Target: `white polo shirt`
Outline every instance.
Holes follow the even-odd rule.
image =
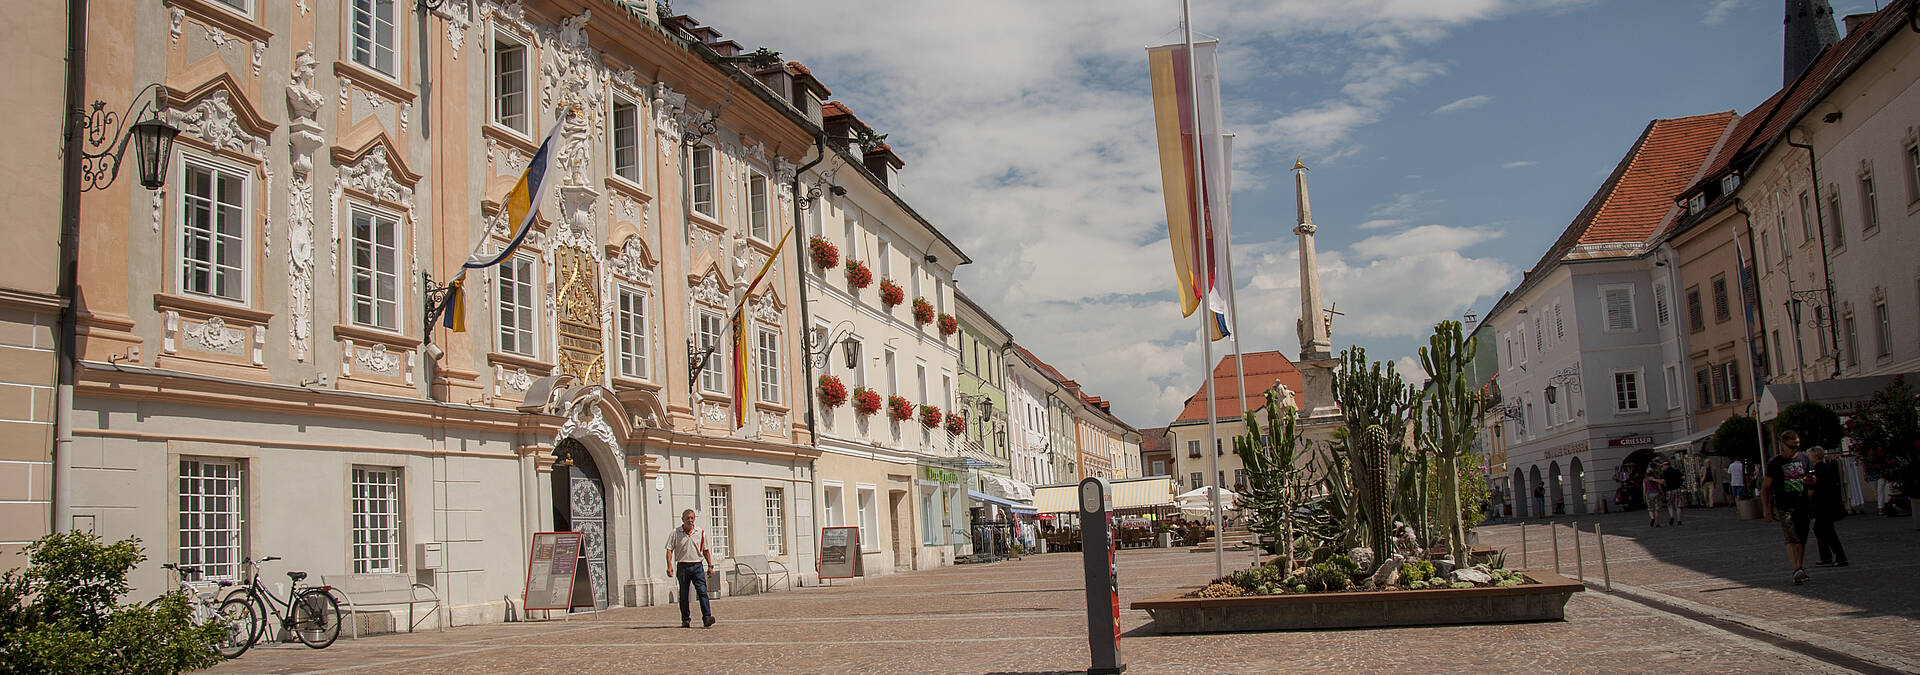
[[[690,563],[705,562],[704,552],[707,548],[706,538],[704,530],[696,526],[690,534],[680,528],[675,528],[669,538],[667,547],[672,553],[676,563]]]

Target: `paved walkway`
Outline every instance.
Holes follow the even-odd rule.
[[[1807,586],[1792,587],[1779,567],[1778,530],[1719,509],[1691,514],[1685,527],[1650,529],[1635,513],[1584,519],[1605,529],[1616,594],[1593,591],[1574,595],[1563,623],[1178,636],[1153,634],[1146,613],[1123,609],[1123,659],[1135,673],[1214,673],[1290,671],[1779,672],[1920,671],[1920,592],[1915,534],[1909,521],[1860,517],[1842,522],[1854,565],[1843,570],[1818,569]],[[719,623],[710,629],[680,629],[676,607],[631,608],[568,621],[484,625],[436,632],[345,640],[322,652],[294,645],[259,648],[214,673],[398,672],[447,673],[600,672],[1060,672],[1088,665],[1079,554],[1054,554],[995,564],[954,567],[822,588],[717,600]],[[1118,558],[1123,603],[1199,582],[1213,573],[1211,554],[1149,549],[1122,552]],[[1527,526],[1529,564],[1551,568],[1550,546],[1542,522]],[[1482,528],[1483,542],[1512,548],[1518,566],[1520,527],[1505,524]],[[1587,540],[1588,580],[1599,584],[1598,551]],[[1571,534],[1561,522],[1564,568],[1573,573]],[[1228,564],[1252,559],[1242,552]]]

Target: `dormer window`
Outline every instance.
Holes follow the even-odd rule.
[[[1688,211],[1692,214],[1699,214],[1704,212],[1707,201],[1704,193],[1697,193],[1688,200]]]
[[[1739,174],[1728,174],[1721,179],[1720,184],[1723,194],[1732,194],[1739,186],[1741,181]]]

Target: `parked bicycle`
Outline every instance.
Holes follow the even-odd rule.
[[[255,619],[253,605],[238,597],[220,600],[221,591],[236,585],[231,580],[219,580],[211,586],[193,584],[204,571],[198,567],[166,563],[161,566],[174,573],[177,587],[188,599],[191,610],[190,620],[196,625],[205,625],[213,621],[227,627],[215,648],[226,659],[236,658],[251,648]],[[156,598],[146,604],[150,608],[160,602],[163,598]]]
[[[250,646],[257,643],[271,629],[275,630],[272,641],[277,641],[278,630],[284,630],[312,649],[325,649],[339,637],[341,615],[339,606],[329,586],[301,587],[308,574],[303,571],[289,571],[290,584],[285,599],[275,596],[270,588],[261,582],[259,574],[260,564],[281,559],[276,556],[266,556],[256,562],[249,557],[241,563],[246,581],[237,587],[233,596],[253,606],[253,623],[246,642]],[[274,621],[266,620],[270,613]]]

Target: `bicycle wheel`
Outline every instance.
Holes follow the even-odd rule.
[[[340,628],[340,612],[337,601],[323,589],[311,589],[300,593],[290,609],[293,633],[301,642],[314,649],[323,649],[329,646],[337,639]]]
[[[251,602],[241,597],[233,597],[220,604],[212,620],[224,628],[221,638],[216,644],[216,650],[225,658],[230,659],[237,658],[248,650],[253,644],[259,623]]]

